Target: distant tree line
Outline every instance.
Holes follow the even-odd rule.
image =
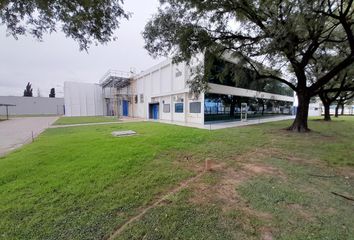
[[[26,97],[33,97],[33,90],[32,86],[30,82],[28,82],[24,91],[24,92],[23,96]]]
[[[23,96],[26,97],[33,97],[33,91],[32,84],[29,82],[28,82],[24,91],[24,92]],[[55,98],[55,88],[51,88],[50,90],[49,97],[50,98]],[[38,97],[40,97],[41,96],[40,91],[38,88]]]

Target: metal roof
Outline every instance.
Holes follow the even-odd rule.
[[[0,106],[17,106],[13,104],[4,104],[0,103]]]

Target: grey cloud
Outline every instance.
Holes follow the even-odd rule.
[[[109,69],[115,69],[125,71],[129,71],[132,67],[139,71],[146,69],[159,61],[151,58],[143,47],[144,41],[141,35],[146,22],[156,10],[158,4],[158,0],[130,0],[125,2],[125,7],[128,11],[133,12],[132,18],[128,21],[122,22],[121,28],[116,32],[118,40],[102,46],[92,46],[88,52],[80,52],[78,44],[71,39],[67,39],[62,33],[56,33],[45,37],[43,42],[39,42],[30,37],[21,37],[17,41],[11,37],[6,37],[6,32],[4,26],[0,26],[0,95],[21,95],[27,82],[31,82],[33,85],[35,96],[37,92],[37,88],[40,88],[41,95],[47,96],[51,87],[57,88],[59,93],[64,81],[97,82],[104,73]]]

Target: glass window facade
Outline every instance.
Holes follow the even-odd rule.
[[[293,90],[286,85],[276,80],[270,79],[256,79],[257,73],[251,68],[246,66],[238,65],[222,59],[218,56],[215,56],[207,52],[206,54],[205,63],[206,65],[210,66],[205,73],[209,83],[211,83],[234,87],[249,89],[264,92],[283,95],[289,96],[293,96]]]
[[[277,116],[284,115],[293,115],[293,102],[278,101],[276,100],[248,98],[246,97],[234,96],[218,94],[206,94],[205,99],[204,113],[205,115],[205,122],[216,121],[237,121],[241,119],[241,104],[246,102],[247,106],[246,110],[247,112],[247,119],[264,118]]]

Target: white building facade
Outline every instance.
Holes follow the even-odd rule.
[[[208,93],[202,93],[197,95],[192,93],[188,83],[193,77],[195,71],[195,67],[199,61],[198,59],[188,65],[184,63],[175,64],[169,59],[145,71],[138,74],[131,74],[114,71],[110,71],[101,79],[99,84],[91,84],[66,82],[64,88],[66,116],[108,116],[129,117],[145,119],[151,119],[175,122],[181,122],[197,124],[204,124],[206,112],[207,101],[208,94],[223,94],[229,96],[233,95],[253,99],[257,99],[261,98],[265,100],[284,102],[289,106],[293,106],[294,97],[257,91],[246,89],[216,84],[209,84],[209,88]],[[286,111],[278,106],[279,113],[291,114],[289,109]],[[223,111],[230,111],[228,107],[224,106]],[[223,113],[218,110],[216,114]],[[250,109],[248,114],[253,114]],[[273,111],[277,111],[273,106]]]

